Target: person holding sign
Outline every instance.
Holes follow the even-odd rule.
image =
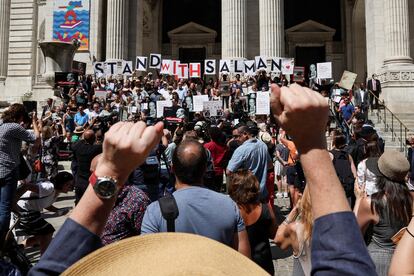
[[[221,79],[220,86],[220,96],[222,99],[222,104],[224,110],[224,108],[228,109],[229,108],[230,88],[230,83],[228,80],[228,75],[224,74],[223,74]]]

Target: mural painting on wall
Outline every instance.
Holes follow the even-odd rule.
[[[65,0],[54,0],[53,33],[53,41],[72,42],[73,39],[77,39],[81,41],[80,51],[88,50],[89,46],[90,14],[90,0],[79,0],[75,1]]]

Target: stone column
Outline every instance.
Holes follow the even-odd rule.
[[[282,57],[285,55],[284,48],[284,19],[283,0],[259,0],[259,4],[260,14],[259,18],[260,24],[260,55],[270,57]]]
[[[386,53],[384,63],[385,65],[392,64],[409,64],[414,62],[410,56],[409,20],[408,0],[384,0],[385,20],[385,35]]]
[[[1,0],[0,3],[0,81],[4,81],[7,75],[8,59],[9,36],[10,9],[10,0]]]
[[[246,58],[246,0],[222,0],[222,58]]]
[[[106,43],[106,59],[127,59],[128,51],[128,20],[129,0],[108,0],[107,9],[107,20]]]

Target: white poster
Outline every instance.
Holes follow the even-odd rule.
[[[187,79],[188,77],[188,64],[179,64],[178,66],[178,70],[177,75],[179,79]]]
[[[105,75],[105,67],[104,62],[95,62],[93,65],[94,69],[94,73],[98,78],[106,76]]]
[[[201,78],[201,64],[199,63],[190,63],[189,66],[189,77],[192,78]]]
[[[159,54],[150,54],[149,67],[149,68],[156,69],[160,69],[161,65],[161,55]]]
[[[147,66],[148,58],[143,56],[137,56],[136,59],[136,70],[139,71],[145,71],[143,72],[147,71]]]
[[[231,61],[229,60],[220,60],[219,67],[219,73],[222,74],[230,74],[232,71]]]
[[[270,113],[270,93],[268,92],[259,92],[257,93],[256,102],[256,115],[269,115]]]
[[[178,67],[180,63],[180,61],[178,60],[173,60],[172,63],[173,71],[173,75],[176,76],[178,75]]]
[[[357,77],[357,74],[349,71],[344,71],[341,79],[339,83],[339,86],[348,90],[352,89],[354,83]]]
[[[287,75],[292,75],[294,71],[294,59],[292,58],[286,58],[282,59],[282,74]]]
[[[115,75],[120,73],[122,71],[118,69],[118,61],[114,60],[115,61],[106,61],[105,64],[105,75]]]
[[[205,117],[216,116],[222,116],[222,106],[221,101],[208,101],[203,103],[203,112]]]
[[[204,107],[203,103],[209,101],[208,95],[195,95],[197,96],[193,96],[193,110],[191,110],[195,112],[199,112],[203,111],[203,107]]]
[[[244,73],[249,76],[251,76],[255,75],[255,60],[247,60],[244,62],[244,66],[245,70]]]
[[[163,59],[161,63],[161,67],[160,74],[167,75],[172,75],[173,72],[172,67],[172,60],[167,59]]]
[[[324,63],[317,63],[317,78],[320,79],[331,79],[332,77],[332,62],[326,62]]]
[[[255,59],[255,63],[256,71],[266,70],[267,72],[267,64],[266,59],[267,61],[266,57],[262,56],[256,56]]]
[[[204,69],[205,69],[204,74],[209,75],[215,75],[216,73],[216,60],[212,59],[207,59],[209,60],[205,60],[205,64]]]
[[[95,93],[95,97],[101,99],[106,99],[106,97],[108,92],[105,90],[96,90]]]
[[[131,76],[134,70],[133,67],[133,62],[131,61],[122,61],[122,75],[129,76]]]
[[[172,101],[168,100],[163,100],[165,101],[157,101],[156,103],[157,107],[156,105],[157,118],[163,117],[164,109],[164,107],[171,107],[172,105]]]

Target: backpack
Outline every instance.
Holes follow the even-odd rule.
[[[347,197],[351,197],[353,195],[354,191],[354,186],[355,178],[352,172],[351,165],[348,157],[348,153],[346,151],[342,150],[331,150],[330,152],[332,153],[333,157],[333,164],[338,177],[345,191]]]

